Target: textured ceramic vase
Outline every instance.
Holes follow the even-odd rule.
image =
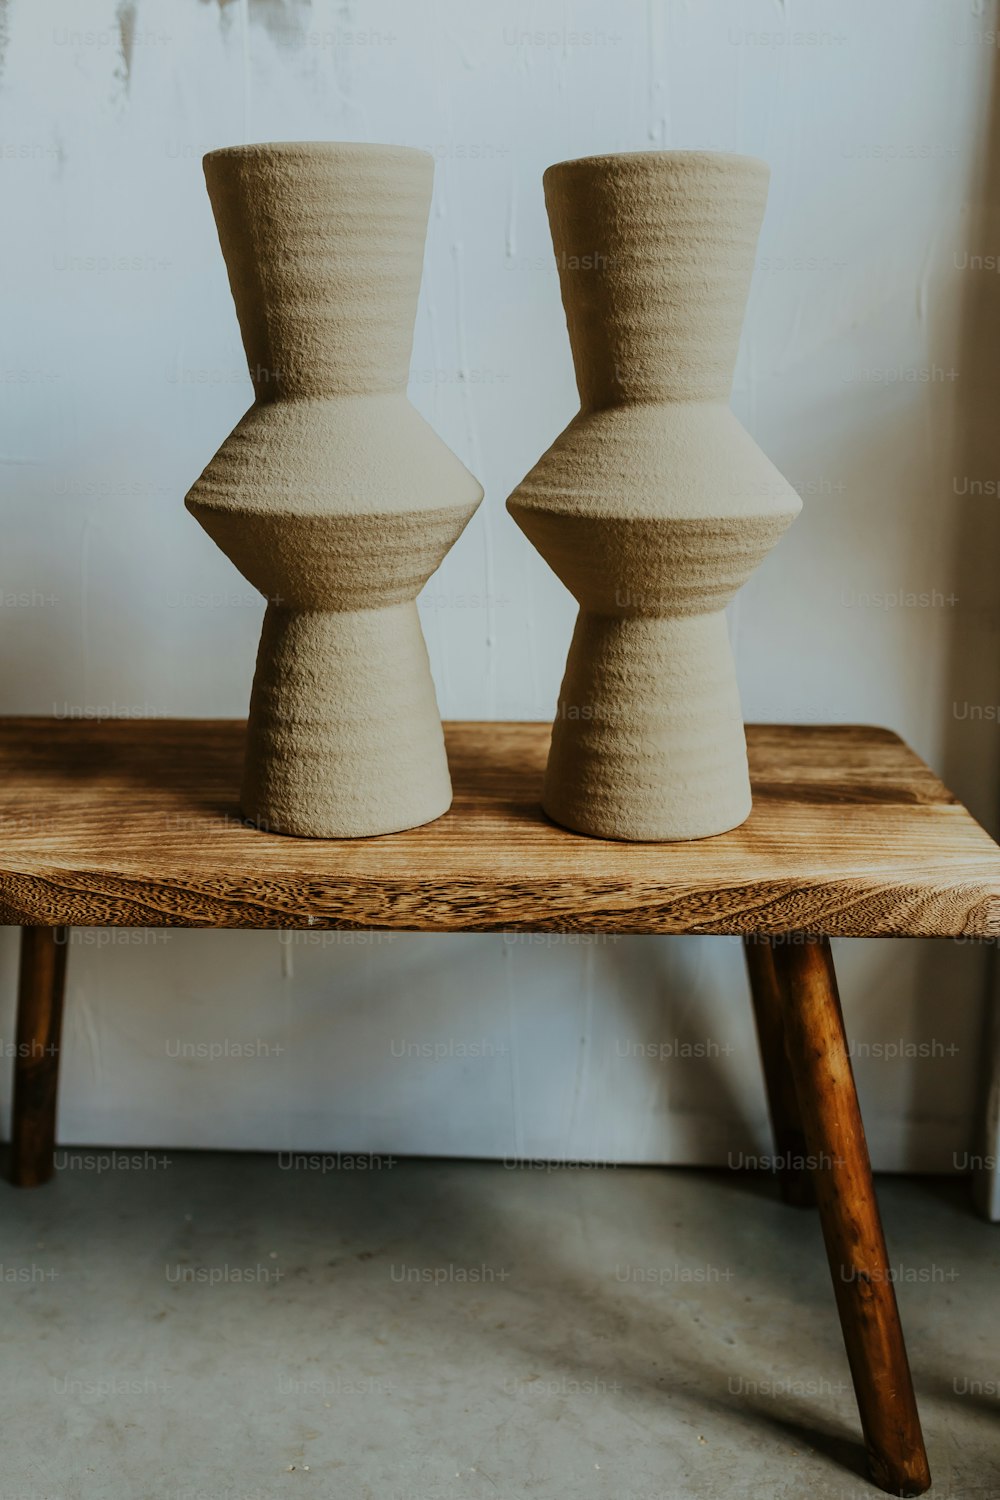
[[[744,731],[724,608],[801,509],[799,497],[757,447],[728,406],[741,327],[767,191],[768,168],[754,159],[700,152],[653,152],[589,158],[557,164],[544,173],[545,193],[582,409],[507,501],[513,517],[580,604],[555,720],[543,792],[544,810],[564,826],[592,835],[626,840],[685,840],[716,834],[742,823],[752,808]]]
[[[221,549],[268,600],[251,699],[242,801],[244,815],[270,831],[312,837],[349,837],[386,833],[426,823],[448,810],[451,788],[437,704],[415,600],[482,500],[482,488],[409,404],[406,389],[433,174],[432,157],[412,149],[358,144],[292,143],[228,148],[205,157],[205,174],[255,390],[255,402],[189,492],[186,505]]]

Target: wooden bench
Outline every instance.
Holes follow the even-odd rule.
[[[889,731],[855,726],[751,727],[747,730],[755,809],[746,825],[723,836],[685,844],[624,844],[579,837],[549,823],[537,808],[549,728],[538,724],[468,723],[445,727],[456,798],[447,816],[415,831],[357,841],[303,841],[245,826],[237,807],[244,729],[234,722],[0,719],[0,919],[22,927],[11,1178],[20,1185],[39,1184],[52,1174],[66,931],[70,926],[368,929],[450,932],[567,931],[636,934],[741,934],[744,938],[772,1120],[789,1201],[817,1203],[873,1477],[892,1494],[920,1494],[930,1479],[847,1047],[829,937],[1000,936],[1000,849],[913,752]]]

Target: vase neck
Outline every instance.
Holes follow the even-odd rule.
[[[431,190],[433,162],[422,153],[386,148],[304,146],[215,153],[205,160],[206,177],[257,401],[347,395],[406,392]]]
[[[558,164],[545,174],[546,200],[581,401],[584,409],[647,402],[728,400],[767,189],[767,167],[750,159],[703,153],[639,153]]]

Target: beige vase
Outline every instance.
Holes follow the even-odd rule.
[[[430,821],[448,810],[451,788],[437,704],[415,600],[482,500],[482,488],[407,401],[406,388],[432,183],[433,158],[418,150],[362,144],[292,143],[235,147],[205,157],[205,174],[255,391],[256,400],[187,495],[187,506],[219,547],[268,601],[251,698],[242,803],[244,815],[270,831],[312,837],[350,837],[391,832]]]
[[[509,498],[509,512],[581,605],[557,707],[542,802],[551,818],[584,834],[627,840],[686,840],[719,833],[743,822],[752,808],[743,725],[724,608],[801,509],[800,498],[755,445],[728,406],[740,332],[767,192],[768,168],[754,159],[703,152],[654,152],[589,158],[557,164],[544,173],[545,194],[582,409]]]

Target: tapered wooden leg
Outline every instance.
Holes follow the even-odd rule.
[[[794,1078],[802,1125],[813,1168],[820,1217],[873,1480],[888,1494],[908,1496],[921,1494],[931,1482],[851,1066],[829,943],[825,941],[781,944],[772,950],[783,1015],[785,1045]]]
[[[792,1073],[786,1054],[782,1009],[771,941],[763,936],[750,936],[745,941],[745,952],[776,1155],[779,1163],[779,1178],[784,1201],[795,1206],[813,1207],[817,1202],[812,1176],[805,1160],[807,1153]]]
[[[15,1185],[25,1187],[41,1185],[53,1176],[59,1055],[69,928],[27,927],[22,928],[13,1101],[11,1179]]]

